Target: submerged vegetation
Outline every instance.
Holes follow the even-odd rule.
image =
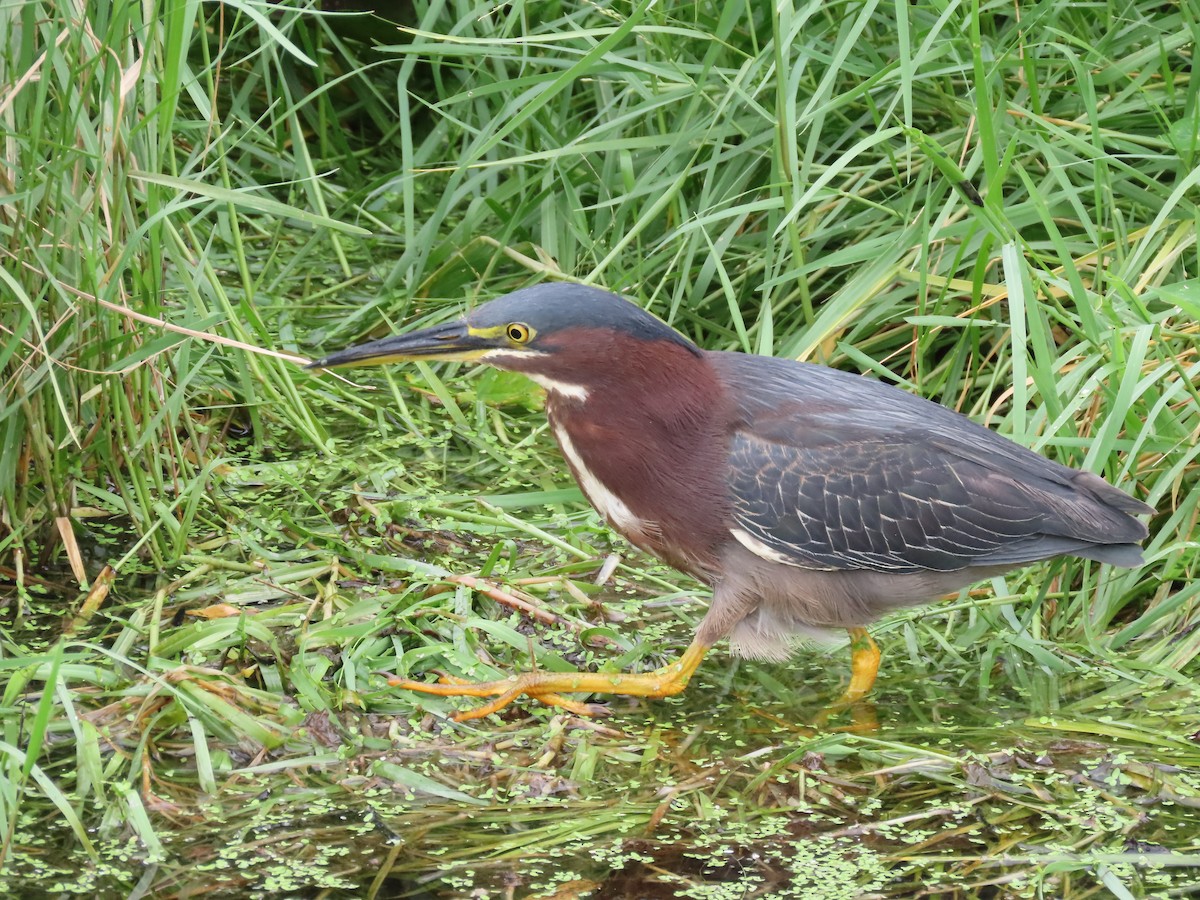
[[[1196,530],[1200,441],[1200,19],[1191,3],[824,2],[763,4],[414,2],[391,22],[256,1],[76,4],[33,0],[0,11],[0,888],[6,895],[495,897],[1177,896],[1200,891],[1200,611]],[[534,667],[652,668],[684,647],[704,605],[696,584],[630,549],[601,525],[563,470],[528,383],[499,373],[414,364],[341,381],[303,371],[303,359],[408,324],[436,323],[482,298],[542,279],[586,280],[632,296],[706,347],[792,355],[883,378],[969,414],[1058,460],[1097,472],[1155,507],[1144,568],[1127,572],[1073,559],[1031,568],[878,626],[885,663],[874,702],[817,725],[818,712],[842,687],[845,648],[811,647],[787,665],[741,664],[717,652],[681,698],[645,704],[614,700],[612,717],[587,721],[523,702],[480,723],[449,722],[460,701],[395,692],[389,675],[485,677]]]

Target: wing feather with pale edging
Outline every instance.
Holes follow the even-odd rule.
[[[898,573],[1012,566],[1072,553],[1124,566],[1141,563],[1136,543],[1146,536],[1146,526],[1132,516],[1152,510],[1094,475],[1059,465],[946,408],[887,385],[820,366],[731,353],[709,353],[709,358],[735,390],[741,419],[730,438],[729,490],[734,514],[733,537],[761,557],[801,567],[830,570],[859,569]]]
[[[1020,558],[1038,559],[1041,515],[1029,500],[1002,483],[1002,479],[975,464],[944,455],[935,448],[907,443],[867,442],[798,447],[771,442],[746,433],[738,433],[732,443],[730,486],[734,504],[735,537],[752,551],[780,562],[816,569],[863,569],[899,573],[960,570],[1006,548]],[[1014,545],[1027,545],[1028,557]]]

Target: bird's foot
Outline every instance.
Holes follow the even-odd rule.
[[[436,684],[399,679],[389,679],[389,685],[403,689],[442,696],[496,697],[492,701],[477,707],[454,714],[452,718],[456,721],[465,721],[480,718],[502,709],[523,694],[547,705],[562,708],[577,715],[588,716],[601,715],[604,711],[603,707],[570,700],[540,683],[543,673],[528,673],[499,680],[487,682],[472,682],[451,676],[442,676]]]
[[[839,701],[820,710],[811,720],[815,733],[828,732],[863,734],[871,734],[880,730],[875,705],[867,699],[848,703]],[[845,714],[849,714],[849,723],[835,725],[834,722],[844,722]]]
[[[845,731],[855,733],[870,733],[879,729],[874,705],[864,698],[869,694],[875,682],[881,658],[880,650],[864,627],[850,628],[851,670],[850,682],[837,700],[820,711],[813,719],[814,726],[822,730]],[[851,715],[851,724],[830,728],[830,721],[847,712]]]
[[[522,695],[546,704],[562,708],[579,715],[589,716],[602,712],[604,708],[564,698],[563,693],[588,693],[655,698],[670,696],[682,692],[708,648],[694,641],[678,661],[649,672],[639,674],[567,672],[532,672],[490,682],[473,682],[445,676],[436,684],[399,679],[389,680],[390,686],[441,696],[496,697],[491,702],[453,715],[455,721],[473,720],[500,711]]]
[[[860,700],[869,693],[875,682],[881,659],[880,650],[864,627],[849,628],[851,655],[851,679],[837,705],[848,706]]]

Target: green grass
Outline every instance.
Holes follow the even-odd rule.
[[[566,878],[599,897],[976,896],[1180,896],[1200,886],[1197,483],[1200,423],[1200,78],[1193,63],[1200,22],[1191,4],[936,3],[415,5],[402,27],[257,2],[70,5],[36,1],[0,8],[0,880],[6,892],[375,896],[548,896]],[[1116,570],[1074,560],[1030,568],[876,627],[886,657],[868,734],[811,725],[844,680],[844,648],[811,648],[789,665],[740,664],[717,652],[682,699],[615,706],[615,717],[592,723],[522,703],[499,719],[457,726],[445,717],[462,703],[389,690],[386,676],[656,666],[685,646],[704,606],[694,582],[638,554],[602,527],[565,475],[528,383],[492,372],[425,365],[353,374],[354,384],[304,372],[294,359],[453,315],[488,297],[545,278],[596,283],[630,295],[707,347],[791,355],[881,377],[968,414],[1060,461],[1095,471],[1156,507],[1143,570]],[[461,577],[483,576],[541,612],[519,615]],[[117,575],[97,614],[83,600],[107,563]],[[621,562],[603,586],[594,577],[611,553]]]

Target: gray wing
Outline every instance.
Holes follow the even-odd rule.
[[[954,571],[974,565],[1018,563],[1055,555],[1043,532],[1043,515],[1035,504],[976,465],[961,460],[956,463],[927,447],[873,442],[803,449],[779,445],[740,433],[733,442],[731,485],[738,539],[763,555],[760,548],[768,548],[777,561],[819,569],[866,569],[891,572]]]
[[[1127,513],[1150,510],[1095,476],[1058,465],[945,408],[880,383],[778,359],[742,398],[744,423],[732,436],[729,484],[734,512],[734,537],[759,555],[792,565],[821,569],[864,569],[885,572],[955,571],[974,566],[1013,566],[1065,554],[1072,554],[1128,566],[1141,563],[1136,543],[1146,535],[1146,527]]]

